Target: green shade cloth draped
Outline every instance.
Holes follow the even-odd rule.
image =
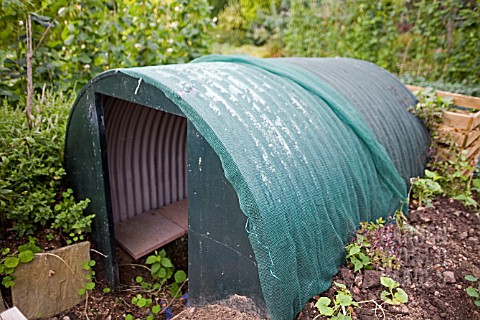
[[[260,59],[232,56],[206,56],[189,64],[127,69],[119,71],[155,86],[177,105],[219,156],[226,176],[237,193],[241,208],[248,219],[246,229],[256,258],[261,285],[268,311],[272,319],[293,319],[309,298],[327,289],[338,266],[344,262],[345,252],[344,247],[360,222],[387,216],[400,207],[401,203],[406,197],[408,178],[422,173],[429,136],[417,119],[407,112],[407,107],[415,102],[414,98],[394,77],[375,65],[351,59]]]

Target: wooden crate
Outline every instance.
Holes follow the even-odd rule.
[[[444,113],[444,121],[442,127],[439,132],[440,136],[451,139],[461,151],[466,150],[469,163],[475,170],[480,152],[480,98],[442,91],[436,91],[437,96],[444,98],[451,98],[454,106],[462,107],[469,110],[457,109],[453,108]],[[439,148],[438,153],[439,157],[448,158],[452,156],[450,148]],[[415,86],[406,85],[411,92],[423,90],[426,88]]]

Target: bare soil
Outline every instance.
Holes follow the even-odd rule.
[[[409,297],[408,303],[400,306],[381,305],[383,312],[372,302],[361,303],[361,308],[354,310],[353,319],[463,319],[480,319],[480,309],[476,308],[472,301],[465,291],[469,284],[463,277],[468,274],[480,278],[480,220],[478,213],[453,200],[438,198],[433,202],[434,208],[417,208],[413,203],[410,209],[409,222],[412,232],[400,232],[396,230],[392,233],[402,266],[399,270],[368,270],[354,274],[352,270],[345,266],[340,267],[338,275],[331,280],[347,285],[356,301],[375,300],[379,305],[381,291],[380,276],[387,275],[398,281]],[[102,293],[106,286],[103,277],[103,272],[98,263],[96,269],[96,288],[90,292],[86,302],[51,319],[124,319],[126,314],[130,313],[136,318],[145,319],[149,313],[148,309],[135,307],[131,302],[133,296],[144,292],[134,280],[138,275],[149,281],[149,272],[142,265],[144,260],[135,261],[120,249],[117,249],[122,287],[119,293]],[[173,299],[168,292],[156,295],[155,302],[168,311],[156,316],[156,319],[225,319],[256,320],[261,318],[221,305],[212,305],[202,308],[187,307],[188,298]],[[166,247],[167,252],[178,269],[187,270],[187,238],[182,238]],[[323,319],[314,306],[320,295],[332,298],[335,289],[331,288],[326,292],[313,298],[305,304],[297,319]],[[0,232],[4,235],[0,240],[0,247],[15,247],[21,243],[13,237],[11,232],[3,228]],[[42,241],[41,245],[43,249],[51,249],[62,244],[62,239],[57,236],[53,242]],[[3,298],[10,303],[8,290],[2,289]]]

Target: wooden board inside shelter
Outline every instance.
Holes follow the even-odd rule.
[[[133,218],[115,224],[115,233],[118,244],[136,260],[155,250],[187,234],[188,232],[188,201],[185,199],[164,207],[149,211],[136,216]]]

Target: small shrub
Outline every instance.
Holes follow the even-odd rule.
[[[53,228],[62,232],[67,236],[73,234],[70,238],[74,241],[81,239],[85,233],[89,232],[93,216],[84,216],[83,211],[88,205],[89,199],[78,202],[74,199],[72,189],[61,193],[65,171],[63,167],[63,153],[65,130],[69,108],[73,101],[73,96],[48,92],[43,96],[38,96],[35,101],[35,111],[29,128],[25,114],[21,110],[12,108],[5,100],[0,110],[0,215],[12,224],[12,229],[21,237],[30,234],[41,228]]]

